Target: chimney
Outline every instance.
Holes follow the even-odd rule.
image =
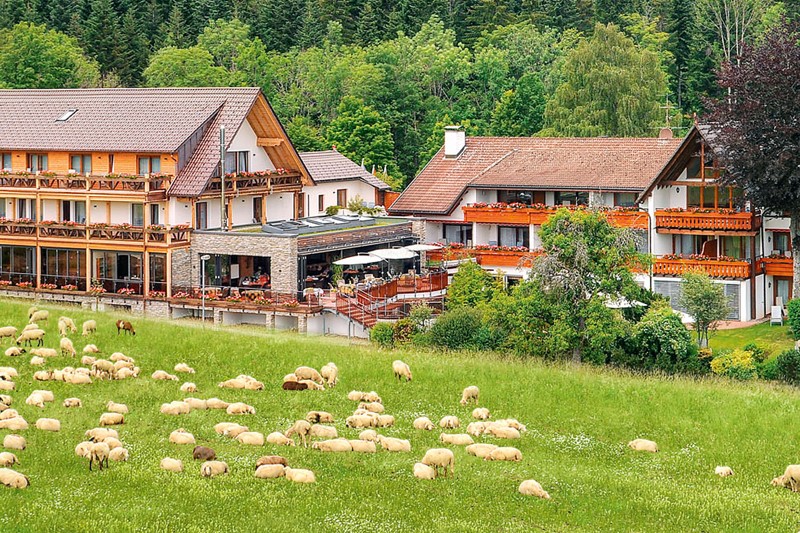
[[[661,139],[669,139],[673,138],[673,133],[671,128],[667,127],[664,127],[660,129],[658,138]]]
[[[444,143],[445,152],[444,154],[446,158],[456,158],[464,151],[466,142],[464,129],[460,126],[445,126]]]

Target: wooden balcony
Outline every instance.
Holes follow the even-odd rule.
[[[427,257],[429,261],[440,262],[455,261],[474,258],[480,266],[489,267],[508,267],[512,268],[517,267],[530,268],[534,258],[542,253],[542,250],[525,251],[521,251],[494,249],[482,249],[479,247],[475,248],[446,249],[427,252]]]
[[[728,210],[703,210],[704,212],[687,210],[681,211],[657,210],[655,213],[657,230],[672,233],[678,233],[688,231],[740,232],[753,231],[759,227],[759,219],[753,213],[743,212],[732,212]]]
[[[300,172],[281,170],[274,171],[252,172],[236,174],[227,174],[225,178],[226,196],[235,196],[243,192],[269,194],[287,192],[298,192],[302,190],[302,177]],[[204,192],[204,196],[218,195],[221,191],[221,181],[219,177],[213,177]]]
[[[503,225],[541,225],[560,208],[575,209],[585,209],[581,207],[547,206],[504,206],[496,204],[466,206],[462,208],[465,222],[470,222]],[[639,229],[646,229],[648,225],[648,217],[645,211],[635,210],[609,209],[600,211],[606,214],[610,223],[615,226]]]
[[[31,245],[35,245],[37,238],[49,241],[82,241],[90,243],[102,242],[145,243],[145,235],[147,243],[159,246],[181,245],[189,243],[191,230],[188,225],[139,227],[126,224],[91,224],[87,226],[83,224],[42,222],[36,223],[27,219],[10,221],[0,219],[0,238],[9,237],[17,241],[25,241]]]
[[[793,277],[793,259],[790,257],[764,257],[759,262],[763,272],[768,275],[783,277]]]
[[[75,174],[59,175],[47,172],[38,174],[6,172],[0,172],[0,188],[45,190],[94,193],[101,191],[112,191],[132,193],[148,193],[167,190],[173,177],[166,175],[154,175],[144,176],[113,174],[90,176]]]
[[[700,270],[715,278],[743,279],[750,277],[750,263],[747,261],[734,261],[710,259],[700,259],[665,257],[654,258],[653,267],[653,275],[658,276],[671,276],[680,277],[686,272],[692,270]]]

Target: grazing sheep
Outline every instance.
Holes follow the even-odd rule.
[[[208,461],[204,462],[201,466],[200,472],[203,477],[211,477],[228,473],[229,469],[227,463],[221,461]]]
[[[435,469],[423,463],[419,462],[414,464],[413,469],[413,474],[415,478],[427,480],[434,480],[437,473]]]
[[[61,425],[59,420],[50,418],[40,418],[35,422],[35,427],[40,430],[44,431],[57,432],[61,430]]]
[[[216,459],[216,452],[211,448],[203,446],[195,446],[192,453],[192,458],[195,460],[200,460],[207,461]]]
[[[125,331],[127,334],[136,335],[136,333],[132,325],[129,321],[119,320],[115,323],[119,335],[121,331]]]
[[[181,385],[180,390],[181,392],[192,393],[197,392],[197,387],[195,383],[189,382],[185,382],[185,383]]]
[[[308,384],[304,383],[289,381],[285,381],[282,385],[282,390],[308,390]]]
[[[94,354],[101,353],[99,349],[96,345],[92,344],[86,344],[82,350],[82,354]],[[88,357],[87,360],[91,359],[91,362],[85,363],[83,357],[81,360],[81,364],[90,364],[94,362],[95,359]]]
[[[122,447],[118,447],[110,450],[109,457],[110,461],[123,462],[128,461],[129,457],[129,452],[126,448]]]
[[[182,401],[172,401],[174,402],[166,403],[162,404],[160,408],[160,413],[168,415],[179,416],[177,415],[187,414],[191,411],[191,407],[186,403]]]
[[[61,316],[58,320],[59,325],[59,329],[61,328],[61,324],[65,324],[64,325],[67,332],[77,333],[77,328],[74,322],[71,318],[65,316]]]
[[[76,398],[68,398],[64,400],[63,405],[66,408],[73,408],[78,407],[78,408],[82,407],[82,403],[80,399]]]
[[[796,492],[800,491],[800,465],[788,465],[785,470],[784,475],[774,478],[771,483],[774,486],[781,486],[786,488],[790,488],[792,492]]]
[[[375,391],[371,391],[363,394],[363,399],[365,402],[376,403],[382,403],[382,399]]]
[[[169,442],[173,444],[183,445],[188,444],[196,444],[195,437],[184,429],[181,428],[170,433]]]
[[[43,397],[37,393],[33,393],[26,399],[25,404],[41,408],[44,408],[45,406]]]
[[[391,437],[378,436],[378,441],[382,448],[390,452],[411,452],[411,446],[410,441],[397,438]]]
[[[286,437],[283,433],[277,432],[272,432],[267,436],[266,441],[271,444],[276,445],[291,446],[295,446],[295,442],[290,438]]]
[[[514,428],[509,427],[497,426],[488,426],[484,432],[497,438],[506,439],[517,439],[521,437],[520,432]]]
[[[227,409],[229,403],[223,401],[217,398],[211,398],[206,400],[206,404],[209,409]]]
[[[276,455],[272,455],[268,456],[263,456],[256,460],[256,469],[264,465],[277,465],[286,466],[288,465],[287,461],[284,457]]]
[[[459,445],[459,446],[464,445],[464,446],[474,444],[474,440],[470,436],[466,434],[452,434],[442,433],[439,440],[444,444]]]
[[[92,442],[90,441],[84,441],[76,445],[74,452],[76,456],[84,458],[89,458]]]
[[[730,467],[726,466],[717,466],[715,469],[715,474],[721,477],[727,477],[735,475],[733,471]]]
[[[410,367],[407,364],[400,360],[396,360],[392,363],[392,367],[394,375],[399,381],[405,378],[406,382],[412,381],[412,375]]]
[[[175,372],[184,373],[189,373],[194,374],[195,370],[184,363],[179,363],[175,365],[174,370]]]
[[[385,407],[381,403],[373,402],[368,403],[360,403],[358,407],[359,409],[363,409],[369,412],[379,414],[385,412]]]
[[[30,323],[23,327],[22,332],[38,329],[42,329],[36,324],[30,324]]]
[[[11,326],[4,327],[0,327],[0,342],[7,337],[12,340],[16,337],[18,332],[18,328]]]
[[[484,459],[487,461],[521,461],[522,457],[520,450],[512,447],[498,447],[490,452]]]
[[[88,320],[82,323],[82,336],[86,337],[92,333],[96,333],[97,328],[97,324],[95,320]]]
[[[306,386],[306,390],[325,390],[323,385],[319,384],[314,381],[310,380],[301,380],[297,382],[297,385],[304,385]]]
[[[472,418],[479,420],[488,420],[490,417],[490,411],[486,408],[475,408],[472,412]]]
[[[355,401],[359,402],[363,400],[366,393],[359,391],[350,391],[347,396],[348,400]]]
[[[285,477],[291,481],[299,483],[315,483],[316,479],[314,474],[312,471],[304,469],[295,469],[287,467],[284,467]]]
[[[442,429],[452,429],[460,427],[460,420],[455,416],[445,416],[440,420],[439,425]]]
[[[286,382],[296,382],[298,381],[298,377],[294,373],[290,373],[290,374],[285,375],[282,381],[285,383]]]
[[[338,439],[326,440],[313,443],[311,447],[319,450],[323,452],[352,452],[352,447],[348,440],[342,438],[342,439],[336,438]]]
[[[241,402],[237,402],[229,405],[227,409],[226,408],[226,413],[230,415],[234,415],[255,414],[256,412],[255,408],[247,404]]]
[[[10,395],[0,394],[0,403],[5,404],[7,408],[8,406],[12,405],[13,401],[13,399]]]
[[[297,420],[285,433],[286,438],[290,438],[296,433],[300,438],[303,446],[307,448],[307,444],[306,437],[311,429],[311,425],[305,420]]]
[[[3,447],[7,449],[22,450],[26,450],[26,442],[25,438],[19,435],[9,434],[4,437],[3,442]]]
[[[254,474],[255,477],[259,479],[273,479],[284,476],[284,466],[279,464],[265,464],[258,467],[257,468]]]
[[[59,353],[56,349],[48,348],[35,348],[30,351],[30,355],[39,356],[45,358],[51,358],[58,357]]]
[[[301,366],[295,369],[294,373],[298,378],[300,380],[310,380],[316,382],[314,383],[323,384],[324,382],[322,375],[318,371],[313,368],[306,366]]]
[[[520,484],[518,489],[519,493],[525,495],[530,496],[534,496],[543,499],[550,499],[550,495],[545,491],[537,481],[533,480],[525,480]]]
[[[338,382],[338,368],[333,362],[329,362],[320,369],[320,373],[325,382],[327,386],[332,388],[335,387]]]
[[[0,429],[6,429],[14,431],[20,431],[27,430],[29,426],[27,422],[24,418],[20,416],[16,416],[16,417],[0,420]]]
[[[93,463],[97,462],[101,471],[104,464],[107,469],[108,463],[110,451],[110,447],[104,442],[96,442],[91,444],[89,451],[89,469],[91,472]]]
[[[114,365],[111,361],[103,359],[97,359],[92,364],[92,370],[96,372],[104,372],[113,373],[115,370]]]
[[[329,439],[334,439],[338,437],[338,434],[336,428],[332,426],[321,425],[317,424],[318,425],[312,425],[309,431],[308,436],[313,437]]]
[[[427,450],[421,462],[421,463],[433,468],[437,476],[439,472],[439,468],[442,468],[445,476],[448,474],[448,467],[450,476],[454,476],[454,455],[451,450],[443,448],[435,448]]]
[[[5,350],[5,355],[9,357],[14,357],[19,356],[25,353],[25,349],[22,349],[16,346],[12,346]]]
[[[395,417],[392,415],[379,415],[377,418],[376,427],[382,428],[394,426],[395,422]]]
[[[183,472],[183,464],[181,460],[167,457],[160,460],[160,468],[167,471],[181,473],[179,472]]]
[[[259,446],[263,446],[265,442],[265,439],[263,434],[259,432],[243,432],[236,436],[236,440],[243,444],[248,445]]]
[[[321,411],[310,411],[306,416],[306,420],[310,423],[314,424],[317,423],[333,423],[334,419],[333,415],[327,412]]]
[[[644,451],[654,453],[659,452],[657,444],[653,441],[645,439],[636,439],[628,443],[628,447],[635,451]]]
[[[229,436],[235,438],[238,434],[249,430],[248,426],[243,426],[236,423],[226,422],[222,422],[215,425],[214,428],[216,433],[225,436]]]
[[[189,405],[192,410],[207,410],[208,408],[207,401],[205,400],[190,397],[182,400]]]
[[[107,438],[111,437],[119,439],[119,435],[117,431],[111,428],[99,427],[85,431],[85,437],[89,440],[93,442],[101,442]]]
[[[106,410],[109,412],[122,414],[124,415],[129,413],[129,409],[128,409],[127,405],[113,402],[114,401],[109,401],[106,405]]]
[[[124,416],[119,413],[114,413],[106,412],[101,415],[99,422],[99,426],[118,425],[124,424]]]
[[[29,323],[30,324],[36,323],[41,321],[48,322],[49,320],[49,311],[45,310],[37,310],[30,316]]]
[[[378,436],[376,431],[371,429],[363,430],[359,435],[359,440],[377,442],[377,438]]]
[[[354,415],[346,418],[346,427],[355,428],[367,428],[375,426],[376,420],[372,417],[364,415]]]
[[[45,364],[46,363],[45,359],[39,356],[35,356],[31,358],[30,363],[33,366],[40,366]]]
[[[45,334],[45,331],[40,329],[31,329],[33,330],[23,331],[21,334],[16,340],[16,345],[19,346],[23,345],[28,346],[32,346],[32,341],[36,341],[39,347],[43,346],[43,338]]]
[[[158,380],[167,381],[169,380],[174,381],[178,381],[179,379],[177,376],[170,374],[165,371],[161,370],[157,370],[150,376],[154,380]]]
[[[465,449],[468,454],[480,458],[484,458],[488,455],[494,450],[499,447],[493,444],[483,443],[477,443],[467,446]]]
[[[0,468],[0,483],[11,488],[22,489],[30,486],[30,482],[27,476],[13,470],[5,468]]]
[[[435,426],[432,422],[428,417],[417,417],[413,422],[413,428],[419,430],[423,430],[428,431],[433,430]]]
[[[469,402],[474,400],[475,404],[477,405],[479,398],[479,388],[476,386],[469,386],[464,389],[462,393],[462,397],[460,401],[461,405],[467,405]]]

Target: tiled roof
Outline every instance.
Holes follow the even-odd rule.
[[[300,157],[315,182],[327,182],[359,179],[380,190],[387,190],[391,187],[342,154],[334,150],[327,151],[301,152]]]
[[[681,139],[635,138],[551,138],[467,137],[466,147],[457,158],[445,158],[441,149],[390,208],[391,214],[449,214],[456,205],[467,188],[517,188],[547,190],[643,191],[671,157],[680,143]]]

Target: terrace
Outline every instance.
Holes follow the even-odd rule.
[[[742,212],[731,209],[716,209],[708,208],[678,209],[661,209],[655,212],[656,224],[656,229],[660,232],[677,233],[689,231],[701,231],[744,232],[757,230],[760,224],[760,218],[749,212]]]
[[[506,225],[541,225],[553,214],[559,209],[587,209],[582,206],[562,206],[539,204],[530,205],[518,203],[494,203],[490,204],[476,203],[462,208],[465,222]],[[648,225],[648,217],[646,212],[635,208],[620,207],[614,208],[605,207],[599,209],[606,214],[611,224],[620,227],[628,227],[638,229],[646,229]]]
[[[163,245],[184,244],[189,242],[191,230],[188,225],[165,226],[153,225],[146,227],[134,226],[127,224],[113,224],[97,223],[87,225],[64,221],[60,222],[50,221],[37,222],[30,219],[20,219],[14,220],[0,219],[0,236],[17,237],[21,240],[29,240],[33,238],[82,241],[90,243],[111,241],[120,242],[165,244]]]

